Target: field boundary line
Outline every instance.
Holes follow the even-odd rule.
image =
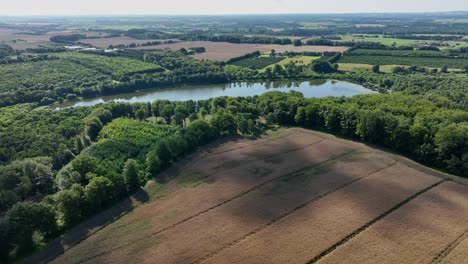
[[[466,230],[454,240],[445,247],[438,255],[434,257],[431,263],[441,263],[443,259],[447,256],[462,242],[466,239],[468,238],[468,230]]]
[[[445,179],[441,179],[441,180],[423,189],[407,198],[391,208],[382,214],[373,219],[359,228],[342,239],[327,249],[316,256],[306,263],[310,264],[311,263],[316,263],[324,257],[328,255],[341,246],[373,225],[387,216],[391,214],[410,202],[415,199],[422,194],[436,187],[445,182],[451,180]]]
[[[76,263],[83,263],[89,261],[98,257],[106,255],[114,251],[128,246],[134,243],[143,239],[149,238],[172,229],[190,220],[200,216],[215,209],[244,196],[259,189],[264,186],[270,183],[285,177],[299,173],[299,172],[313,168],[334,160],[351,155],[359,150],[350,150],[327,160],[290,172],[283,174],[264,182],[249,189],[228,199],[189,217],[181,220],[167,227],[157,231],[141,237],[132,241],[111,249],[107,250],[88,258],[75,262]],[[322,140],[313,144],[317,144],[323,141]]]
[[[336,187],[324,193],[319,195],[308,201],[298,206],[287,212],[282,214],[276,218],[251,232],[240,238],[205,256],[195,261],[191,264],[197,263],[201,263],[217,255],[223,251],[245,240],[261,231],[295,213],[299,210],[309,205],[319,201],[329,195],[337,192],[353,184],[378,173],[382,171],[397,165],[399,162],[395,162],[385,167],[378,169],[373,172],[369,173],[358,178]],[[297,177],[297,175],[291,175],[291,177]]]

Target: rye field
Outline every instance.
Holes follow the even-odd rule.
[[[52,259],[51,263],[433,263],[458,263],[467,257],[468,239],[468,188],[461,180],[426,168],[398,156],[354,142],[342,140],[329,135],[297,128],[277,130],[256,140],[235,139],[211,145],[200,152],[190,156],[165,172],[168,181],[164,183],[151,183],[129,200],[85,222],[25,262],[37,263]],[[56,251],[64,252],[58,257]]]

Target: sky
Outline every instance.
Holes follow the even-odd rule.
[[[283,13],[351,13],[374,12],[432,12],[455,11],[468,11],[468,0],[423,0],[419,1],[411,0],[325,0],[207,0],[91,0],[0,0],[0,16],[33,15],[107,15],[134,14],[260,14]]]

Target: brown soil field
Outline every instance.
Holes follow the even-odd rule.
[[[87,43],[99,48],[106,48],[110,45],[117,45],[121,44],[126,45],[133,43],[138,44],[146,43],[149,41],[167,41],[167,39],[163,40],[159,39],[146,39],[144,40],[131,38],[129,37],[122,36],[120,37],[105,38],[95,39],[86,39],[80,40],[80,42]],[[153,49],[159,49],[157,48],[161,46],[148,46],[144,48]],[[173,41],[178,41],[174,39],[173,39]]]
[[[461,259],[466,256],[464,239],[468,224],[465,220],[468,215],[468,196],[465,188],[452,176],[432,171],[398,156],[358,143],[344,140],[322,133],[296,128],[279,130],[255,140],[239,139],[213,144],[188,157],[166,172],[167,183],[152,183],[145,187],[146,200],[141,201],[135,196],[125,212],[110,214],[111,209],[82,224],[23,263],[42,263],[54,257],[52,263],[303,263],[311,262],[344,263],[368,263],[418,261]]]
[[[99,32],[83,32],[79,31],[75,32],[68,31],[60,32],[49,32],[45,34],[36,35],[28,34],[19,34],[13,30],[0,28],[0,43],[4,43],[10,45],[12,48],[21,50],[22,49],[39,47],[41,45],[53,44],[50,41],[50,37],[57,35],[82,34],[89,36],[104,36],[108,34]],[[16,40],[16,42],[12,41]]]
[[[205,47],[207,52],[193,55],[196,59],[204,59],[218,61],[223,61],[257,51],[257,50],[263,53],[269,53],[273,48],[278,52],[292,51],[303,52],[303,51],[318,52],[332,51],[341,52],[346,51],[348,47],[313,46],[302,46],[298,47],[291,45],[254,44],[238,44],[223,42],[195,41],[188,41],[149,47],[140,47],[136,49],[161,49],[168,48],[176,50],[183,48],[198,47]]]
[[[306,263],[363,225],[382,214],[400,202],[421,190],[441,180],[418,172],[398,163],[398,165],[387,167],[330,195],[295,212],[282,220],[228,248],[208,259],[206,263],[222,263],[227,261],[234,263]],[[412,177],[406,177],[407,173],[413,173]],[[280,254],[274,252],[285,252]],[[346,259],[341,259],[339,263]]]
[[[468,229],[465,233],[452,243],[434,259],[433,263],[455,264],[462,263],[466,262],[466,252],[468,252]]]
[[[347,263],[430,263],[434,260],[439,259],[438,255],[462,234],[466,232],[468,215],[468,187],[450,182],[441,184],[441,185],[423,194],[390,215],[364,231],[317,263],[336,263],[345,258]],[[467,253],[465,249],[463,259],[458,256],[458,261],[453,263],[462,263],[466,261]],[[453,251],[455,259],[457,254]]]

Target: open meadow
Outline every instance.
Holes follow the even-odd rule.
[[[398,156],[374,149],[363,144],[342,140],[329,135],[297,128],[277,130],[257,140],[239,139],[213,145],[183,160],[165,173],[170,180],[165,183],[149,183],[143,192],[137,193],[134,197],[146,194],[148,202],[140,202],[133,198],[133,210],[106,226],[99,218],[105,218],[109,210],[78,226],[65,239],[56,241],[38,255],[39,259],[28,259],[24,262],[37,262],[54,256],[53,246],[59,245],[65,253],[53,259],[52,263],[287,263],[375,263],[416,262],[429,263],[444,254],[451,260],[466,257],[466,251],[457,250],[455,242],[465,245],[458,240],[466,233],[468,212],[468,188],[445,174],[435,172]],[[453,254],[445,252],[452,246]]]

